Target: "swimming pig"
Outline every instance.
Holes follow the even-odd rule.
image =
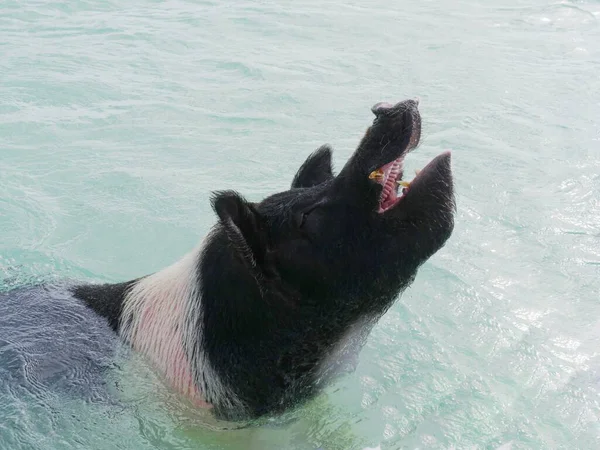
[[[112,328],[137,351],[145,354],[176,390],[202,406],[211,407],[218,418],[237,420],[277,413],[314,395],[332,376],[348,368],[375,323],[414,279],[419,267],[446,243],[453,229],[454,199],[449,152],[437,156],[409,183],[402,179],[404,156],[418,145],[422,126],[417,101],[407,100],[396,104],[378,103],[372,108],[375,118],[354,153],[336,177],[332,171],[330,147],[324,146],[309,156],[293,179],[291,187],[254,204],[235,191],[215,192],[211,201],[218,220],[201,245],[170,267],[146,277],[119,284],[75,286],[73,293],[109,322]]]

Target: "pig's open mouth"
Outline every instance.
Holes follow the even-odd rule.
[[[410,182],[403,181],[404,169],[404,157],[419,144],[421,129],[421,120],[417,112],[413,116],[412,131],[408,144],[399,157],[369,174],[369,178],[384,186],[380,196],[378,212],[383,213],[397,205],[408,192],[410,188]],[[374,108],[378,108],[377,104]]]
[[[404,155],[374,171],[368,176],[383,186],[379,201],[379,207],[378,212],[383,213],[397,204],[407,192],[409,187],[409,183],[403,183],[402,180],[404,170]],[[400,184],[402,184],[402,190],[399,191]]]
[[[409,104],[414,105],[411,109],[412,123],[410,129],[410,137],[407,144],[397,158],[370,173],[369,178],[382,186],[377,212],[382,214],[396,206],[409,195],[418,195],[413,188],[418,186],[421,192],[435,190],[434,185],[444,181],[441,177],[451,177],[449,170],[445,172],[444,167],[449,167],[450,152],[446,152],[433,159],[423,170],[417,172],[416,177],[411,181],[404,181],[404,157],[419,144],[421,129],[421,120],[417,109],[418,101]],[[395,111],[402,110],[406,111],[405,102],[395,106],[385,103],[378,104],[373,107],[374,113],[393,115]],[[442,188],[447,191],[450,182]]]
[[[383,166],[379,169],[371,173],[369,177],[383,186],[379,201],[378,212],[381,214],[393,208],[409,195],[415,186],[425,186],[441,174],[440,169],[444,164],[449,164],[450,151],[443,153],[432,160],[424,169],[417,171],[415,178],[411,181],[403,181],[404,154],[395,160]]]

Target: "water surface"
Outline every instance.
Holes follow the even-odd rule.
[[[212,189],[238,189],[253,201],[287,186],[306,155],[325,142],[335,146],[335,166],[340,169],[372,118],[369,108],[376,102],[420,96],[424,130],[422,144],[407,160],[408,168],[418,168],[442,150],[452,149],[459,206],[452,240],[423,267],[416,281],[374,329],[357,370],[296,413],[291,422],[223,433],[199,426],[200,419],[167,391],[145,362],[118,345],[95,319],[73,305],[68,313],[40,313],[48,304],[23,300],[20,314],[0,318],[0,448],[21,449],[359,449],[540,448],[591,449],[599,447],[600,225],[600,2],[591,0],[553,2],[538,0],[363,2],[299,0],[295,2],[132,1],[7,1],[0,7],[0,291],[44,280],[120,281],[153,272],[173,262],[197,244],[215,220],[208,201]],[[89,356],[89,369],[77,374],[69,370],[69,349]],[[54,350],[61,365],[47,363]],[[48,295],[50,305],[60,301],[60,294]],[[91,333],[98,341],[83,351]]]

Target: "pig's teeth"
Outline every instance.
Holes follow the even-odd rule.
[[[421,169],[416,169],[415,172],[416,175],[418,176],[421,171]]]
[[[369,179],[382,179],[384,176],[384,172],[381,170],[379,169],[374,171],[369,175]]]
[[[407,188],[410,186],[410,182],[402,180],[400,180],[396,182],[399,184],[399,185],[404,187]]]

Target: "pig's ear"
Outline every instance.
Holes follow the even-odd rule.
[[[332,161],[332,151],[331,147],[327,145],[323,145],[308,157],[296,174],[291,186],[293,188],[303,188],[315,186],[333,178]]]
[[[226,231],[228,237],[231,243],[241,257],[253,267],[263,262],[266,249],[266,234],[262,224],[261,218],[253,204],[247,201],[239,194],[233,191],[222,191],[214,194],[211,200],[212,206],[219,218]]]

